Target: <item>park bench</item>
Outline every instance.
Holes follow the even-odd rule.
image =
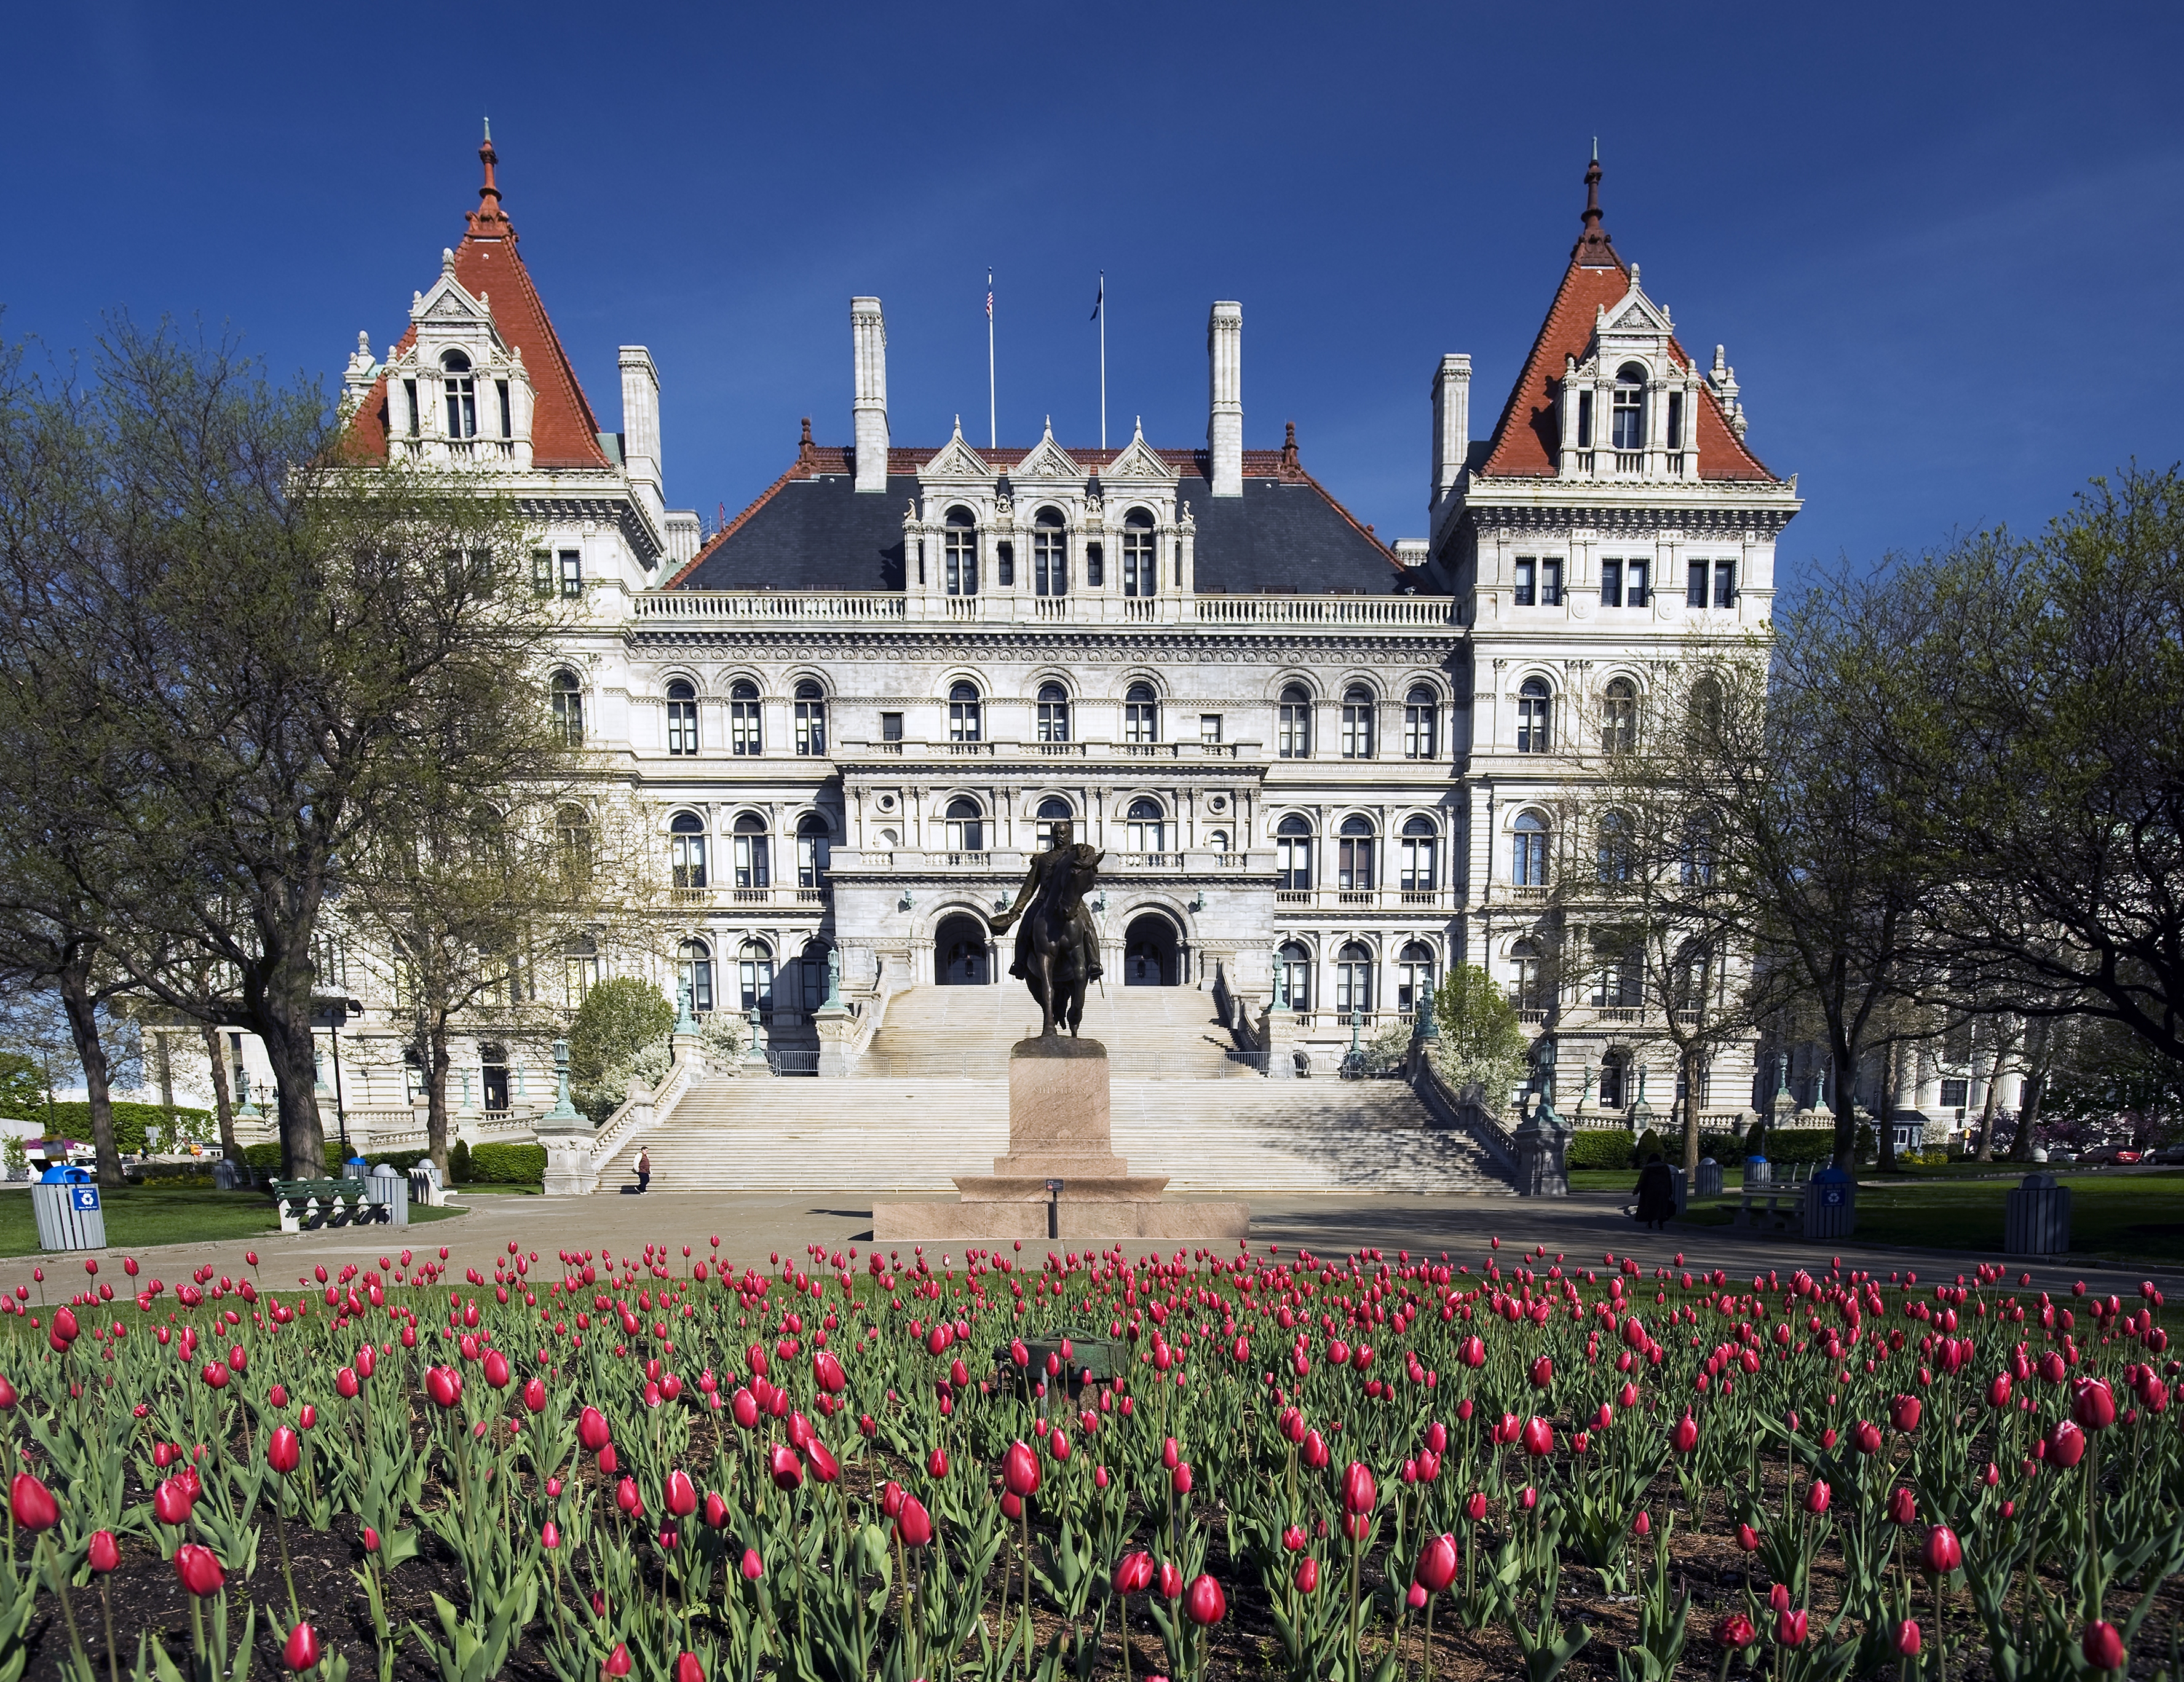
[[[1747,1189],[1741,1192],[1736,1224],[1777,1232],[1802,1234],[1804,1226],[1803,1189],[1786,1186],[1781,1188],[1764,1187]]]
[[[388,1206],[369,1200],[366,1183],[361,1179],[315,1179],[272,1182],[271,1188],[278,1208],[281,1231],[289,1233],[388,1222],[391,1217]]]

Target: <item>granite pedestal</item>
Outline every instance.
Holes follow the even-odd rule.
[[[1249,1235],[1250,1206],[1237,1200],[1173,1202],[1163,1197],[1168,1177],[1134,1175],[1112,1148],[1106,1048],[1096,1040],[1058,1037],[1021,1039],[1011,1047],[1010,1061],[1010,1150],[994,1160],[992,1174],[956,1176],[960,1201],[875,1203],[873,1243],[1046,1241],[1051,1210],[1056,1241],[1157,1239],[1195,1244],[1235,1240]]]

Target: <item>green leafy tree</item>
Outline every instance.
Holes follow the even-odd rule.
[[[1434,1012],[1439,1036],[1435,1052],[1436,1068],[1444,1081],[1460,1095],[1470,1097],[1498,1112],[1526,1070],[1528,1046],[1516,1011],[1485,969],[1474,964],[1453,968],[1434,995]]]
[[[44,1113],[50,1095],[42,1071],[36,1059],[24,1052],[0,1050],[0,1114],[16,1119],[35,1120]]]
[[[676,1009],[656,984],[631,976],[604,978],[588,990],[568,1033],[571,1085],[591,1086],[599,1083],[610,1067],[634,1059],[642,1050],[672,1032],[677,1017]]]

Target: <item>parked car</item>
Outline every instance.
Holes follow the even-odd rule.
[[[2044,1156],[2036,1150],[2035,1153],[2035,1159],[2051,1163],[2071,1163],[2079,1160],[2077,1152],[2069,1148],[2062,1146],[2046,1147]]]
[[[2150,1153],[2150,1159],[2153,1162],[2167,1165],[2184,1164],[2184,1140],[2161,1147]]]
[[[2140,1161],[2140,1153],[2129,1148],[2113,1145],[2098,1145],[2087,1149],[2079,1159],[2083,1163],[2092,1164],[2131,1165]]]

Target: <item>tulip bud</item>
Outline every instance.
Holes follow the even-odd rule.
[[[94,1572],[103,1573],[113,1572],[119,1564],[118,1545],[111,1531],[102,1529],[93,1533],[88,1542],[88,1563]]]
[[[316,1631],[309,1622],[298,1622],[289,1633],[282,1648],[282,1662],[290,1671],[299,1673],[314,1668],[320,1660],[320,1642]]]
[[[10,1491],[10,1506],[15,1524],[35,1533],[53,1528],[58,1521],[58,1502],[46,1485],[27,1473],[17,1473],[13,1479]]]
[[[2095,1670],[2112,1673],[2123,1668],[2127,1654],[2120,1633],[2114,1624],[2098,1619],[2089,1623],[2083,1634],[2081,1646],[2086,1663]]]
[[[225,1583],[225,1573],[218,1559],[208,1548],[195,1543],[183,1543],[177,1548],[174,1559],[176,1572],[186,1590],[202,1600],[220,1592]]]

